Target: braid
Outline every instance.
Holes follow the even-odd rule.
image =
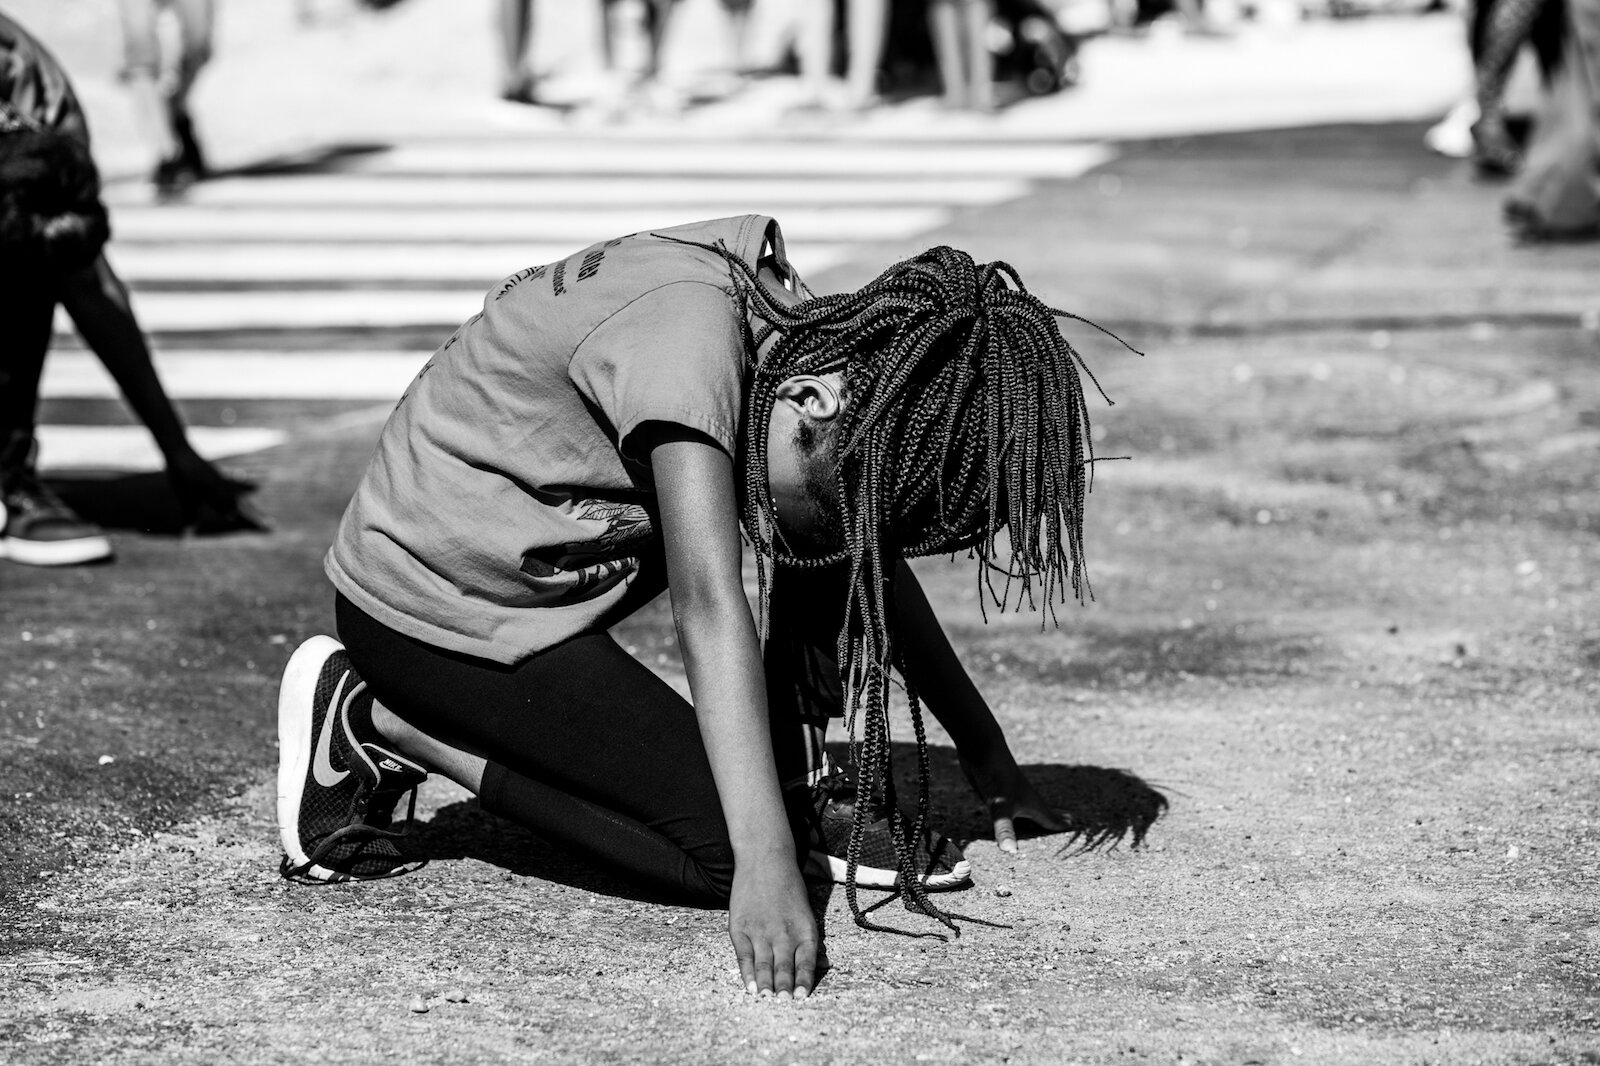
[[[966,550],[976,561],[982,609],[1043,605],[1053,621],[1055,604],[1091,596],[1083,554],[1083,508],[1094,458],[1079,355],[1060,333],[1057,312],[1027,292],[1015,270],[1005,263],[978,264],[963,251],[938,246],[892,267],[856,292],[809,298],[792,307],[781,306],[746,263],[721,246],[700,245],[727,260],[736,296],[765,323],[751,343],[777,338],[768,354],[749,370],[743,436],[741,519],[756,549],[762,631],[769,615],[770,567],[848,566],[848,592],[837,645],[852,758],[859,770],[858,797],[847,859],[846,897],[858,925],[877,929],[857,902],[855,879],[871,800],[895,805],[888,710],[893,674],[900,674],[918,751],[916,817],[908,840],[897,819],[890,818],[905,904],[956,930],[953,920],[930,901],[914,862],[915,845],[929,821],[928,765],[921,699],[906,677],[901,650],[893,641],[892,569],[901,559]],[[795,375],[842,371],[848,402],[841,407],[835,477],[843,544],[823,554],[794,552],[779,529],[768,477],[767,422],[782,383]]]

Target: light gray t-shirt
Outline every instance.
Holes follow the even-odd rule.
[[[385,426],[373,458],[348,507],[324,566],[335,586],[358,607],[392,629],[441,648],[509,664],[585,631],[607,626],[666,588],[651,471],[631,437],[645,422],[670,422],[699,431],[736,455],[748,354],[745,314],[733,294],[726,260],[678,241],[719,242],[754,268],[768,241],[786,272],[777,224],[765,216],[742,216],[636,234],[592,246],[560,262],[519,271],[489,291],[482,311],[460,327],[420,371]]]

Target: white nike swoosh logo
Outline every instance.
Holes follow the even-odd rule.
[[[314,778],[319,785],[330,788],[336,786],[348,776],[351,771],[335,771],[331,764],[330,756],[332,735],[331,725],[341,701],[340,696],[350,673],[346,672],[341,678],[335,691],[330,699],[315,748],[312,769]]]

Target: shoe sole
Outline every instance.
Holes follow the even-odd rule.
[[[963,858],[950,871],[931,874],[922,879],[923,888],[932,891],[948,890],[961,887],[971,882],[970,864]],[[855,883],[859,887],[878,889],[894,889],[899,883],[898,872],[859,864],[856,869]],[[826,864],[828,875],[834,883],[845,884],[848,879],[848,864],[846,860],[814,849],[810,854],[811,866],[819,871]]]
[[[280,687],[278,707],[279,755],[277,807],[281,843],[291,866],[304,866],[308,860],[298,833],[300,805],[312,753],[312,720],[318,681],[324,664],[333,653],[343,650],[343,646],[331,637],[319,635],[308,639],[297,648],[286,665]],[[350,880],[349,876],[319,865],[310,865],[301,876],[316,880],[332,882]]]
[[[56,566],[77,565],[109,559],[114,552],[109,541],[105,536],[92,536],[59,541],[35,541],[9,537],[0,539],[0,558],[26,565],[43,566]]]

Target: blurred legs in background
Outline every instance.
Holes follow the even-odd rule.
[[[0,356],[0,557],[29,565],[66,565],[98,561],[112,556],[111,544],[100,528],[81,519],[40,482],[35,467],[35,417],[42,371],[51,338],[55,297],[46,284],[16,281],[5,286],[0,305],[8,325],[8,342]]]
[[[497,13],[496,28],[501,51],[502,74],[501,97],[509,102],[532,103],[536,100],[534,90],[536,78],[531,66],[530,54],[532,41],[535,0],[500,0]]]
[[[638,110],[678,110],[682,105],[677,96],[659,81],[662,68],[663,49],[674,0],[601,0],[600,56],[605,77],[603,86],[591,105],[605,117],[619,120]]]
[[[200,71],[211,58],[214,21],[214,0],[119,0],[125,57],[123,73],[158,160],[152,179],[163,192],[177,192],[206,175],[204,158],[194,132],[187,98]],[[164,10],[176,21],[178,53],[172,63],[163,63],[160,18]]]
[[[1560,29],[1560,0],[1482,0],[1480,12],[1475,13],[1471,39],[1474,45],[1475,93],[1478,116],[1471,129],[1478,172],[1492,177],[1514,174],[1521,166],[1523,149],[1506,124],[1505,93],[1519,52],[1525,43],[1536,41],[1547,86],[1558,60]]]
[[[869,108],[877,99],[877,79],[887,37],[889,10],[888,0],[845,0],[846,71],[842,98],[833,75],[837,32],[837,13],[834,0],[805,0],[798,47],[802,79],[810,105],[825,105],[837,103],[849,108]]]
[[[1600,239],[1600,0],[1567,0],[1568,38],[1563,66],[1558,72],[1549,105],[1540,115],[1515,192],[1506,203],[1506,215],[1517,235],[1526,240]]]
[[[990,112],[995,108],[993,61],[988,47],[987,34],[994,12],[992,0],[932,0],[928,7],[929,21],[945,104],[952,108]]]

